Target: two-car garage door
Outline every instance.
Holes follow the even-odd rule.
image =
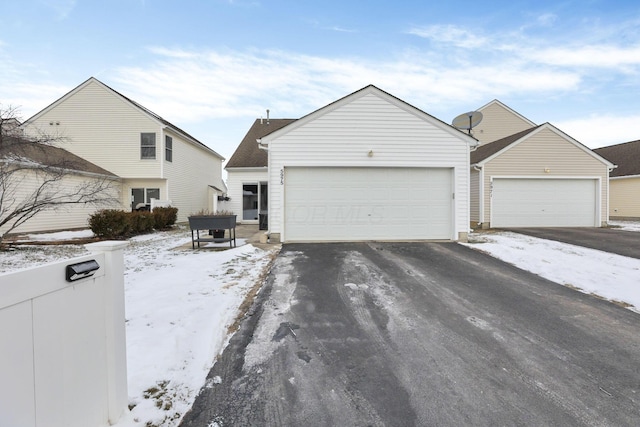
[[[542,227],[597,226],[598,179],[569,179],[501,178],[493,178],[491,192],[491,226],[496,228],[503,227]]]
[[[384,168],[318,167],[308,168],[290,167],[285,169],[284,179],[285,191],[284,197],[285,213],[284,220],[286,241],[398,240],[451,239],[453,226],[453,168]]]

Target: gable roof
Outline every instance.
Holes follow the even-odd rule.
[[[398,98],[393,95],[371,84],[364,87],[308,114],[288,125],[263,137],[267,142],[281,135],[289,132],[309,122],[322,115],[349,103],[353,100],[369,94],[374,94],[384,99],[398,107],[408,112],[424,119],[444,131],[461,138],[467,142],[472,146],[476,146],[478,142],[475,138],[443,121]]]
[[[20,138],[9,137],[4,136],[0,148],[0,161],[31,163],[36,167],[41,166],[58,168],[80,173],[94,175],[100,175],[112,178],[118,178],[118,176],[64,149],[50,145],[37,142],[33,142]]]
[[[94,77],[91,77],[73,89],[24,122],[26,124],[36,119],[41,115],[50,110],[63,101],[91,83],[96,83],[98,84],[107,90],[120,97],[135,108],[141,111],[157,122],[165,126],[174,132],[182,136],[195,145],[197,145],[223,160],[225,158],[209,147],[186,132],[140,104],[127,97],[100,81]]]
[[[514,134],[492,142],[481,145],[474,151],[470,152],[470,165],[483,165],[494,158],[535,134],[545,129],[552,131],[562,138],[571,143],[593,157],[599,160],[610,168],[616,167],[615,165],[606,159],[549,123],[545,123],[540,125]]]
[[[257,140],[262,138],[271,133],[295,121],[297,119],[256,119],[255,121],[229,160],[225,168],[251,167],[255,168],[260,167],[267,167],[268,163],[268,155],[267,151],[260,149]]]
[[[638,140],[595,149],[593,151],[618,166],[617,168],[610,172],[610,177],[635,176],[640,175],[640,140]]]
[[[533,127],[498,140],[481,145],[474,151],[470,152],[470,160],[471,164],[477,164],[483,162],[522,138],[533,132],[538,127]]]
[[[481,107],[477,109],[477,111],[481,111],[493,105],[498,105],[524,121],[528,123],[533,127],[537,125],[532,121],[527,118],[511,108],[497,99],[495,99]]]

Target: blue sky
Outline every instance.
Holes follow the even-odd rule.
[[[498,99],[536,123],[549,122],[591,148],[640,139],[640,5],[635,1],[405,1],[362,1],[172,0],[24,0],[3,2],[0,15],[0,105],[18,107],[23,119],[30,117],[90,77],[94,77],[165,118],[229,158],[255,118],[266,115],[267,107],[274,118],[298,118],[371,83],[448,123],[457,115]]]

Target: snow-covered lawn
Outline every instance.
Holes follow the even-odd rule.
[[[640,259],[632,258],[601,251],[509,232],[481,232],[471,234],[467,246],[487,253],[494,257],[557,283],[574,288],[586,293],[592,294],[623,305],[640,313]],[[624,221],[612,223],[623,230],[640,232],[640,223]]]
[[[136,407],[118,423],[116,427],[176,426],[204,384],[208,371],[230,338],[229,329],[238,315],[242,303],[261,282],[261,276],[276,251],[264,251],[249,245],[219,251],[191,250],[190,246],[178,248],[190,242],[189,230],[157,233],[133,238],[125,251],[125,284],[128,373],[130,403]],[[561,284],[571,286],[623,304],[640,313],[640,260],[575,246],[507,232],[471,233],[469,247],[488,253],[495,257]],[[27,246],[18,251],[0,253],[0,273],[57,260],[87,254],[83,246],[63,245],[59,246]],[[66,232],[37,236],[38,240],[65,240],[92,236],[89,232]],[[616,222],[615,225],[627,230],[640,231],[640,222]]]
[[[229,249],[228,243],[219,245],[223,250],[191,250],[190,231],[183,229],[178,231],[155,233],[131,238],[125,252],[125,289],[129,406],[136,405],[117,425],[118,427],[175,426],[192,404],[217,356],[224,348],[243,302],[258,290],[262,275],[276,251],[265,251],[239,241],[237,248]],[[31,266],[87,254],[83,245],[38,246],[32,245],[16,251],[0,253],[0,273],[21,269],[26,265]],[[92,237],[91,232],[65,232],[30,236],[41,241]]]

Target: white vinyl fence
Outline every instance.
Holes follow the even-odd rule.
[[[7,274],[0,274],[0,426],[15,427],[99,427],[114,424],[128,410],[124,302],[124,267],[123,250],[127,242],[108,241],[86,245],[90,255]]]

